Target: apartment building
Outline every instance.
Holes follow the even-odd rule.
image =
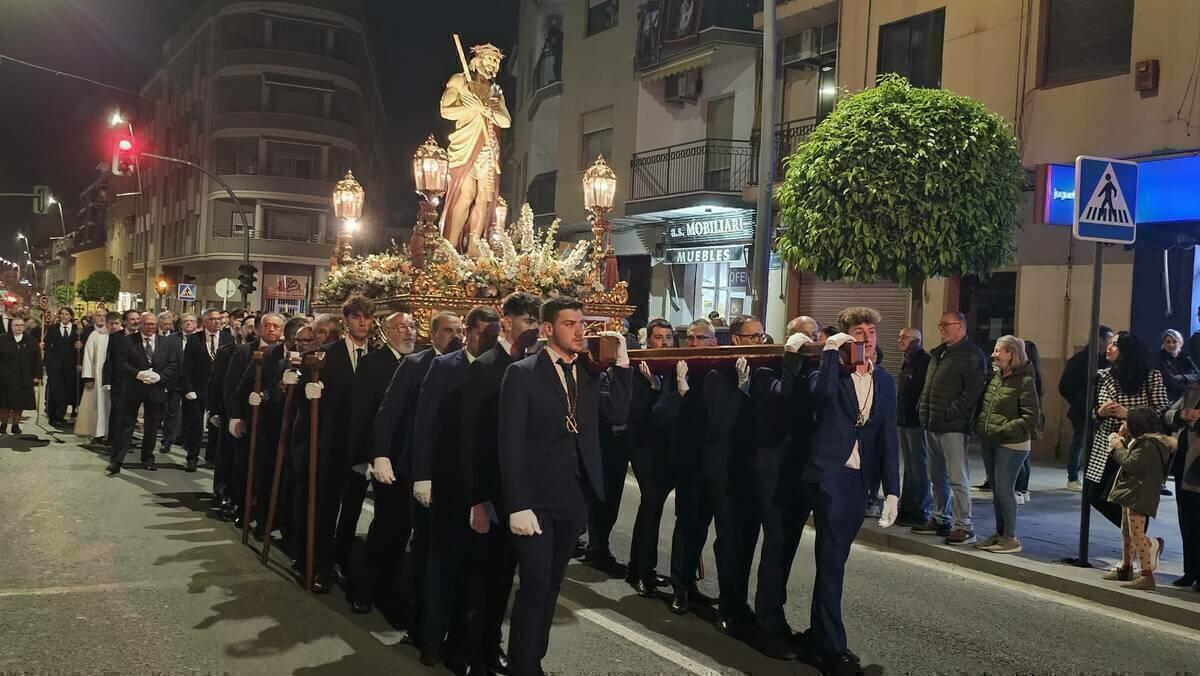
[[[305,311],[324,275],[339,226],[330,208],[334,183],[351,169],[367,193],[362,229],[353,240],[360,245],[381,239],[385,201],[382,153],[383,110],[359,2],[326,0],[257,1],[249,0],[209,0],[164,45],[162,66],[141,90],[147,102],[132,123],[139,144],[146,150],[195,162],[227,182],[248,215],[243,220],[227,193],[213,180],[190,168],[145,158],[141,162],[141,194],[132,223],[132,241],[119,235],[130,222],[123,220],[110,240],[109,258],[130,277],[138,275],[143,296],[154,299],[151,286],[159,275],[175,283],[190,274],[198,285],[196,307],[221,303],[214,289],[219,278],[236,278],[248,237],[251,263],[259,269],[258,291],[248,299],[253,308]]]

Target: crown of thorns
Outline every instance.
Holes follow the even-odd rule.
[[[494,58],[498,61],[504,59],[504,54],[496,47],[489,43],[487,44],[473,46],[471,49],[473,56],[478,57],[485,57],[489,56]]]

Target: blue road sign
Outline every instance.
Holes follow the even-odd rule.
[[[1075,239],[1118,244],[1132,244],[1136,238],[1136,207],[1138,184],[1138,165],[1132,162],[1106,158],[1079,156],[1076,160],[1075,185],[1075,202],[1073,232]]]
[[[177,299],[181,301],[195,302],[197,285],[189,283],[179,283],[177,290]]]

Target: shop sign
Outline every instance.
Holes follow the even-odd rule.
[[[704,247],[669,249],[665,251],[667,263],[672,264],[736,263],[744,262],[746,245],[735,245]]]
[[[664,230],[664,241],[668,246],[676,245],[714,244],[724,242],[751,242],[754,236],[754,217],[752,213],[735,213],[720,216],[688,220],[669,221]]]
[[[271,300],[307,300],[309,279],[307,276],[264,274],[263,279],[263,290],[265,298]]]
[[[728,270],[727,285],[730,288],[747,288],[749,284],[747,268],[731,268]]]

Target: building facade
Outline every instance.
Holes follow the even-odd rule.
[[[382,237],[385,206],[382,148],[383,110],[374,67],[358,3],[317,0],[266,2],[247,0],[216,0],[205,3],[163,47],[163,64],[142,89],[147,102],[132,126],[142,148],[196,163],[224,180],[245,210],[244,219],[219,183],[188,167],[142,157],[140,196],[134,201],[135,217],[117,222],[108,257],[141,285],[136,291],[153,300],[152,284],[160,275],[172,283],[166,304],[178,309],[222,304],[214,287],[221,278],[236,278],[248,242],[250,263],[258,268],[258,291],[249,298],[251,308],[305,312],[327,270],[330,254],[341,227],[330,210],[334,183],[351,169],[367,194],[361,230],[353,236],[356,245],[367,245]],[[180,305],[171,297],[184,276],[194,277],[198,292],[195,304]],[[132,240],[121,235],[132,224]],[[240,306],[240,296],[229,301]]]

